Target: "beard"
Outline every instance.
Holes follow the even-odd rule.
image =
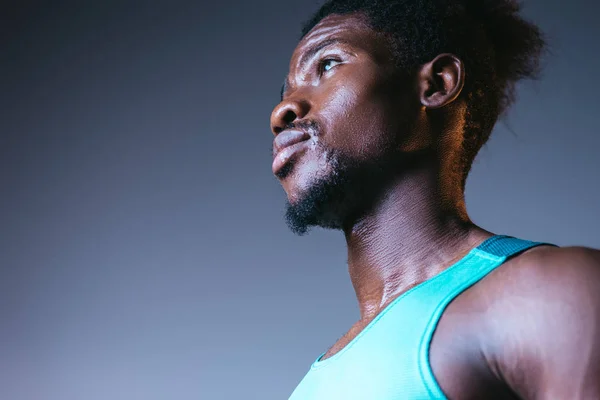
[[[304,191],[294,203],[287,202],[286,207],[285,219],[288,226],[295,234],[304,235],[314,226],[328,229],[343,230],[351,225],[362,216],[369,212],[383,194],[389,185],[406,167],[407,160],[397,153],[390,152],[376,160],[361,160],[331,149],[322,149],[326,152],[329,174],[316,178]]]

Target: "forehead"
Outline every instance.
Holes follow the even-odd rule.
[[[291,64],[295,64],[304,53],[319,43],[333,38],[338,39],[354,47],[361,48],[373,51],[379,50],[380,47],[377,42],[379,38],[377,34],[369,26],[367,22],[366,17],[358,13],[342,15],[333,14],[324,18],[307,33],[300,41],[293,52],[291,60]]]

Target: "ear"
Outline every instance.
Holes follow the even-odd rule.
[[[431,61],[425,64],[420,68],[418,76],[418,84],[421,104],[429,109],[433,109],[440,108],[454,101],[460,94],[464,85],[465,78],[465,74],[463,62],[453,54],[445,53],[439,55]]]

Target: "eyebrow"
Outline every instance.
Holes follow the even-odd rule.
[[[303,66],[306,62],[306,61],[312,57],[324,48],[333,44],[341,44],[350,45],[348,41],[338,38],[330,38],[317,43],[309,48],[301,57],[299,62],[299,66]]]
[[[302,67],[306,62],[306,61],[312,57],[325,47],[335,44],[340,44],[351,45],[348,41],[338,38],[330,38],[317,43],[309,48],[301,57],[299,63],[299,67]],[[281,100],[283,100],[283,96],[284,94],[290,86],[289,78],[287,75],[281,89]]]

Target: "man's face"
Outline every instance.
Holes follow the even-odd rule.
[[[302,234],[311,224],[339,229],[352,214],[360,213],[376,182],[383,183],[384,177],[394,174],[391,160],[399,160],[403,151],[411,143],[410,127],[419,106],[409,79],[399,79],[387,42],[370,28],[359,15],[330,15],[317,24],[299,43],[292,56],[282,101],[271,114],[271,128],[275,135],[273,171],[280,181],[288,197],[288,222],[293,230]]]

